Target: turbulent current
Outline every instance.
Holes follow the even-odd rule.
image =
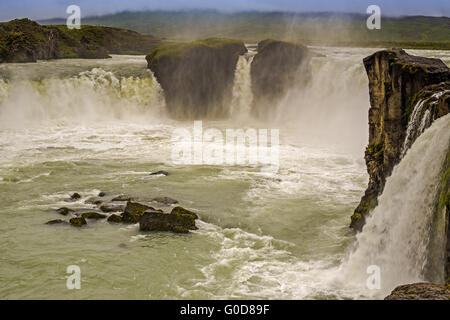
[[[166,116],[163,93],[141,56],[115,56],[107,60],[62,60],[23,64],[0,65],[0,283],[0,298],[48,298],[197,299],[222,298],[260,299],[381,298],[400,282],[421,280],[423,241],[405,233],[401,221],[408,220],[415,229],[426,228],[418,223],[423,217],[416,215],[409,219],[404,208],[400,215],[388,214],[399,206],[398,199],[388,194],[380,198],[379,213],[369,220],[363,232],[357,236],[348,228],[349,218],[361,198],[368,181],[363,155],[367,139],[368,84],[361,58],[373,53],[375,49],[311,48],[325,56],[313,58],[313,80],[307,88],[291,90],[275,109],[270,121],[263,122],[250,118],[249,107],[252,100],[250,79],[251,55],[240,59],[236,71],[230,121],[203,121],[204,129],[215,128],[222,132],[230,128],[280,129],[279,171],[270,173],[262,171],[259,165],[175,165],[170,157],[173,147],[172,134],[178,127],[193,130],[193,121],[173,121]],[[44,225],[47,221],[60,218],[53,210],[65,206],[74,208],[85,207],[84,200],[101,192],[129,194],[141,199],[167,196],[179,200],[181,205],[199,213],[198,230],[186,235],[139,232],[137,225],[113,225],[101,220],[81,229]],[[434,124],[419,137],[386,184],[386,192],[395,193],[405,178],[402,170],[416,170],[421,173],[407,190],[425,197],[433,191],[415,188],[423,177],[432,184],[435,173],[420,169],[434,161],[419,163],[416,152],[427,153],[428,141],[443,139],[449,120],[448,116]],[[377,290],[366,289],[367,267],[378,263],[381,268],[382,289]],[[81,270],[81,290],[66,290],[67,268],[77,264]],[[441,57],[448,64],[449,53],[421,51],[420,55]],[[404,273],[396,260],[417,263]],[[64,201],[75,191],[83,196],[78,201],[69,203]],[[414,242],[416,260],[403,246]],[[169,176],[149,176],[149,172],[168,170]],[[392,229],[383,231],[384,219],[395,219],[388,222]],[[395,244],[384,244],[381,235]],[[407,239],[403,245],[398,237]]]

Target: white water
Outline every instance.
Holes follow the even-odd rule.
[[[257,168],[242,166],[176,166],[170,161],[171,133],[177,127],[191,127],[192,123],[172,121],[161,114],[164,104],[159,86],[146,72],[134,78],[134,70],[145,69],[145,57],[122,58],[117,56],[108,61],[81,61],[67,60],[24,65],[0,66],[24,75],[34,67],[43,80],[9,79],[0,83],[0,213],[5,219],[0,227],[1,275],[7,280],[0,289],[0,298],[73,298],[65,287],[65,267],[71,264],[80,264],[83,271],[83,289],[78,292],[78,298],[258,298],[279,299],[352,298],[383,297],[380,292],[368,292],[365,288],[367,260],[353,258],[340,269],[341,264],[355,239],[348,227],[349,219],[368,182],[362,153],[367,142],[367,111],[369,106],[366,79],[361,60],[374,49],[319,48],[327,57],[313,59],[313,82],[305,93],[293,89],[282,103],[274,108],[277,112],[268,124],[238,119],[204,123],[205,127],[225,128],[242,127],[280,128],[280,170],[272,175],[261,173]],[[99,222],[83,230],[49,228],[43,223],[56,218],[52,210],[61,206],[82,206],[84,199],[101,191],[135,194],[139,197],[170,196],[200,214],[199,230],[187,237],[161,234],[141,234],[135,226],[124,228]],[[250,93],[249,64],[241,59],[235,83],[235,92]],[[83,193],[83,201],[71,204],[63,201],[74,191]],[[149,178],[148,172],[165,169],[172,174],[167,177]],[[68,76],[51,77],[52,72],[74,68],[74,64],[80,65]],[[246,105],[239,102],[237,110],[245,115]]]
[[[431,109],[433,105],[437,103],[442,95],[446,93],[446,91],[442,91],[434,94],[429,98],[423,99],[417,102],[414,107],[407,128],[406,135],[402,149],[401,158],[403,158],[406,153],[413,143],[417,137],[423,133],[425,129],[429,127],[432,122],[430,109]],[[424,106],[428,106],[426,110],[424,110]]]
[[[368,219],[363,230],[357,237],[357,247],[343,266],[341,271],[346,281],[355,284],[361,285],[367,277],[366,268],[371,265],[378,265],[381,270],[381,291],[376,293],[378,297],[386,296],[396,285],[425,281],[425,269],[429,255],[428,247],[430,239],[432,214],[439,186],[440,174],[445,158],[450,146],[450,114],[435,121],[431,127],[419,136],[403,159],[394,169],[392,174],[387,180],[383,193],[379,198],[379,203]],[[434,276],[442,279],[444,261],[438,261],[442,274]],[[433,232],[446,232],[443,230],[433,230]]]
[[[232,93],[232,100],[230,108],[230,114],[232,119],[248,119],[250,115],[251,107],[253,99],[253,95],[251,87],[251,77],[250,73],[251,69],[251,64],[253,60],[255,53],[251,51],[245,55],[241,55],[238,60],[236,68],[233,88]]]

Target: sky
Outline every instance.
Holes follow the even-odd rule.
[[[450,0],[319,0],[0,0],[0,21],[6,21],[11,19],[28,17],[35,20],[59,17],[67,18],[66,8],[73,4],[80,6],[82,17],[114,13],[126,10],[136,11],[143,10],[175,10],[198,9],[215,9],[228,12],[256,10],[261,11],[314,12],[349,12],[366,14],[366,8],[371,4],[380,6],[382,13],[390,16],[411,15],[450,16]]]

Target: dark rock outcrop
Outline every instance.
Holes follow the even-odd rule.
[[[292,87],[299,87],[308,83],[311,77],[311,71],[310,62],[311,56],[310,52],[305,46],[295,43],[268,39],[260,42],[258,45],[258,52],[254,58],[251,67],[251,78],[253,97],[252,112],[257,116],[266,116],[268,111],[273,109],[279,101],[287,92]]]
[[[35,62],[38,60],[42,60],[66,58],[110,58],[109,53],[114,54],[142,54],[146,53],[154,47],[163,43],[162,41],[151,36],[145,36],[133,31],[115,28],[91,26],[82,26],[81,29],[69,29],[64,25],[42,26],[35,22],[28,19],[16,19],[8,22],[0,23],[0,63],[5,62]]]
[[[138,223],[140,219],[141,216],[148,210],[154,210],[154,209],[148,206],[138,203],[129,201],[126,206],[121,216],[124,223]]]
[[[188,214],[168,214],[157,212],[145,212],[140,219],[139,223],[141,231],[158,231],[162,232],[166,231],[178,233],[187,233],[191,230],[196,230],[195,219],[192,215]]]
[[[390,295],[385,298],[385,300],[450,300],[450,285],[445,286],[429,283],[416,283],[412,284],[402,285],[394,289]]]
[[[175,118],[191,118],[200,119],[208,117],[213,118],[220,118],[227,117],[229,113],[228,107],[231,101],[235,70],[239,55],[245,54],[247,50],[243,42],[229,39],[210,38],[196,42],[168,44],[154,48],[147,57],[148,66],[153,72],[164,91],[167,109],[170,115]]]
[[[404,143],[407,136],[407,129],[414,107],[420,99],[425,99],[448,88],[449,84],[442,82],[450,81],[450,70],[441,60],[414,56],[407,54],[404,50],[394,49],[379,51],[364,59],[364,65],[369,79],[370,107],[369,114],[369,144],[365,152],[365,158],[369,175],[369,182],[368,187],[353,215],[351,221],[351,227],[359,231],[362,230],[367,215],[377,204],[377,198],[382,193],[386,179],[392,173],[392,169],[401,159]],[[449,113],[450,93],[446,92],[439,97],[433,97],[434,101],[430,100],[427,107],[430,111],[429,126],[434,119]]]

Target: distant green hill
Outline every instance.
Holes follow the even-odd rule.
[[[211,37],[230,37],[252,42],[268,38],[299,41],[311,44],[316,43],[334,45],[388,46],[398,42],[405,47],[433,47],[445,49],[450,49],[450,18],[444,17],[411,16],[403,17],[382,17],[381,30],[367,30],[366,25],[367,15],[353,14],[311,13],[254,12],[225,13],[214,11],[146,11],[144,12],[123,12],[115,14],[82,19],[82,23],[86,24],[118,27],[134,30],[141,33],[179,40],[190,40]],[[42,23],[61,23],[61,21],[51,20]]]

